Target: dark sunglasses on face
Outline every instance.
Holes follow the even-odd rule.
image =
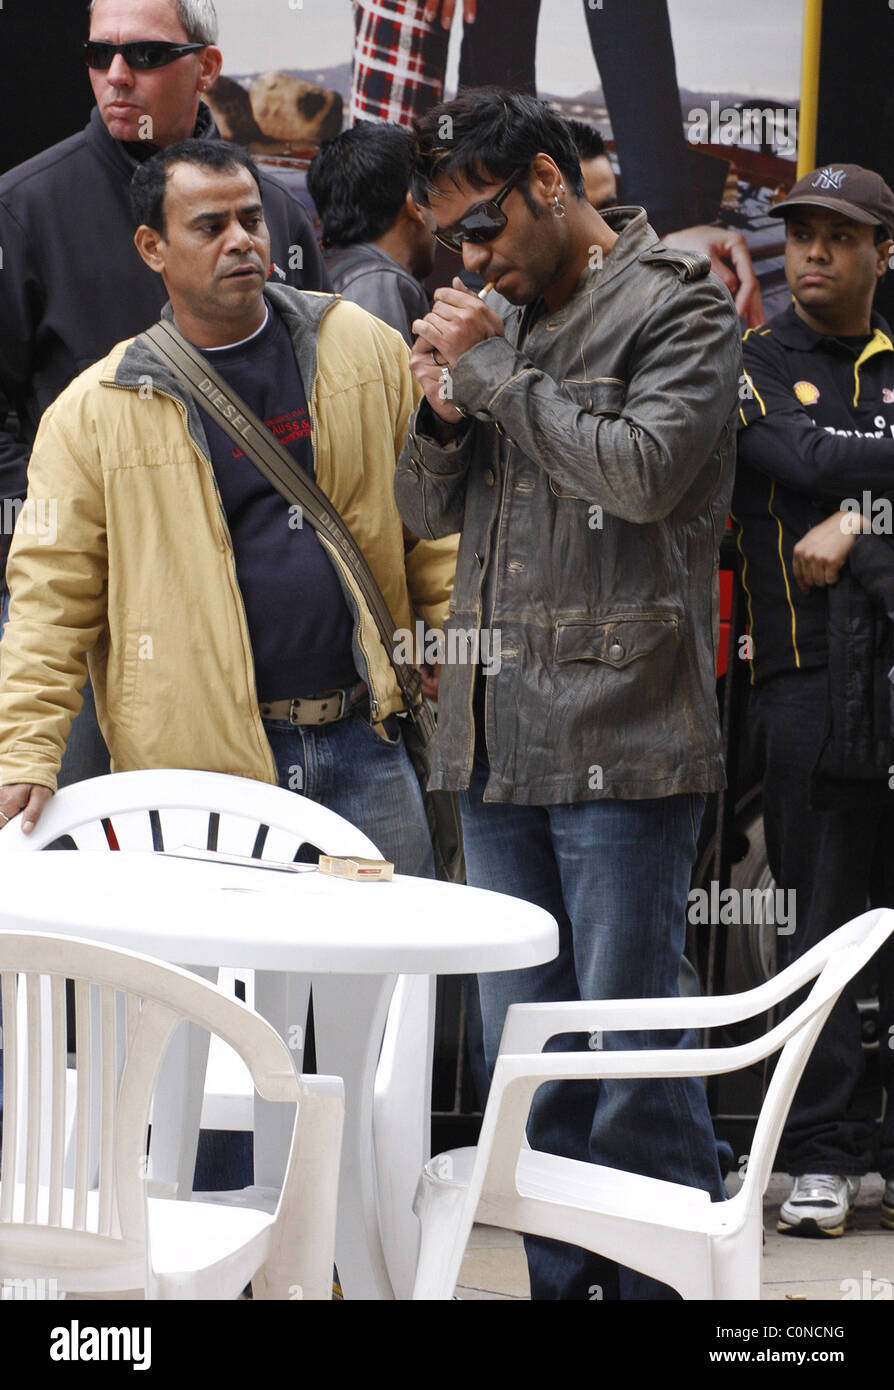
[[[121,53],[128,67],[138,70],[156,69],[169,64],[189,53],[197,51],[207,46],[199,43],[174,43],[165,41],[149,40],[115,44],[108,42],[86,41],[83,46],[88,67],[104,71],[109,69],[117,53]]]
[[[526,171],[521,169],[515,173],[498,191],[492,198],[473,204],[462,217],[450,227],[438,230],[435,234],[437,240],[451,251],[461,254],[463,242],[468,241],[475,244],[485,243],[496,238],[509,221],[502,209],[502,202]]]

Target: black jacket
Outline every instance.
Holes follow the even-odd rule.
[[[27,462],[41,414],[76,375],[106,354],[116,342],[136,335],[157,320],[166,297],[162,279],[143,264],[133,244],[134,223],[128,201],[129,184],[138,161],[130,145],[114,140],[95,108],[84,131],[55,145],[0,178],[0,468],[0,577],[8,551],[13,511],[8,500],[25,497]],[[309,219],[300,203],[275,180],[264,177],[263,195],[273,263],[284,272],[284,282],[303,289],[329,289],[329,282]],[[201,104],[194,135],[204,138],[220,138],[208,108]]]
[[[334,291],[356,303],[400,332],[407,344],[413,346],[412,323],[429,312],[430,302],[423,284],[386,252],[370,241],[328,251],[325,259]]]
[[[894,689],[891,678],[894,661],[894,544],[890,535],[868,534],[857,537],[839,581],[828,587],[829,699],[827,736],[810,784],[814,805],[859,806],[871,795],[886,804],[891,801],[891,776],[894,763]]]
[[[748,331],[743,344],[745,375],[740,404],[737,471],[732,510],[737,527],[749,628],[753,643],[752,680],[761,680],[780,672],[825,666],[830,656],[827,629],[829,591],[815,587],[805,596],[797,587],[792,574],[792,548],[810,528],[848,502],[867,512],[894,488],[894,348],[887,323],[875,313],[872,317],[872,338],[866,347],[812,331],[790,307],[760,328]]]

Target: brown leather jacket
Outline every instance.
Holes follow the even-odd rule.
[[[474,417],[458,440],[443,448],[426,431],[427,403],[418,410],[396,472],[396,494],[402,515],[416,535],[438,537],[462,531],[448,628],[487,633],[486,740],[491,770],[485,800],[549,805],[604,797],[641,798],[717,790],[724,779],[715,692],[718,615],[717,557],[732,488],[741,349],[734,303],[701,254],[660,245],[642,209],[624,208],[605,216],[620,236],[600,269],[585,269],[572,296],[556,313],[538,316],[517,347],[530,315],[506,305],[505,334],[480,342],[461,356],[453,372],[453,400]],[[457,642],[447,652],[439,703],[439,733],[432,787],[467,787],[473,761],[473,664],[463,658],[476,644]]]

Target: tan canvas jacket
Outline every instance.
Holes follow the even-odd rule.
[[[259,714],[251,647],[231,544],[199,413],[184,387],[155,358],[145,338],[122,343],[76,379],[44,414],[29,465],[29,495],[17,525],[7,570],[12,606],[0,650],[0,785],[26,781],[56,789],[56,774],[89,666],[99,719],[115,771],[163,766],[204,769],[276,782],[274,762]],[[419,392],[409,370],[409,352],[397,333],[353,304],[332,296],[270,286],[267,297],[289,327],[309,402],[317,482],[345,518],[384,593],[397,627],[412,629],[414,610],[432,626],[443,627],[454,574],[456,541],[419,541],[404,529],[392,493],[395,466]],[[333,556],[355,622],[354,647],[358,670],[370,687],[372,719],[377,724],[403,705],[389,658],[355,583]]]

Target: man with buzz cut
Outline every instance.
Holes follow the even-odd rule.
[[[88,666],[113,769],[196,768],[244,776],[300,791],[361,827],[401,873],[431,874],[432,853],[421,795],[396,716],[404,707],[392,662],[352,570],[274,486],[224,430],[211,404],[201,404],[141,334],[78,376],[43,415],[32,452],[27,503],[7,562],[12,601],[0,667],[0,819],[23,813],[23,831],[33,827],[56,784],[59,763]],[[163,151],[137,169],[132,190],[138,254],[163,281],[171,303],[164,314],[268,428],[342,515],[378,584],[397,627],[412,629],[414,609],[433,628],[443,624],[456,556],[452,542],[421,542],[404,530],[392,495],[395,464],[417,396],[406,346],[395,332],[352,303],[266,282],[271,250],[258,173],[247,153],[223,141],[185,141]],[[59,499],[55,544],[43,546],[26,520],[49,499]]]
[[[3,575],[14,519],[26,493],[28,460],[42,413],[77,374],[105,355],[116,342],[140,332],[157,319],[166,296],[160,279],[143,262],[135,249],[128,189],[135,169],[158,151],[188,137],[220,139],[209,109],[202,99],[221,71],[217,16],[212,0],[93,0],[89,7],[89,35],[83,55],[97,104],[85,129],[0,176],[0,566],[0,625],[8,602]],[[265,213],[271,239],[271,277],[300,289],[330,288],[309,219],[298,201],[275,180],[264,178]],[[90,685],[67,751],[61,784],[108,772],[108,754],[97,728]],[[175,599],[170,619],[178,619]]]
[[[880,503],[894,498],[894,345],[888,325],[872,308],[876,286],[887,268],[894,238],[894,193],[876,172],[839,163],[807,173],[771,212],[786,221],[785,269],[793,304],[744,339],[748,391],[741,405],[738,465],[732,512],[738,528],[751,652],[749,719],[763,780],[763,818],[769,864],[778,887],[795,895],[795,930],[777,935],[777,966],[783,967],[870,905],[894,905],[894,795],[889,786],[892,750],[884,607],[873,603],[874,571],[893,567],[889,545],[872,531]],[[863,1073],[862,1027],[856,982],[845,989],[816,1044],[786,1121],[777,1164],[795,1179],[780,1212],[779,1230],[796,1236],[840,1237],[850,1221],[863,1174],[879,1170],[885,1179],[881,1223],[894,1230],[894,943],[890,941],[873,963],[879,986],[879,1065],[888,1100],[882,1126],[856,1097]]]
[[[509,92],[471,92],[429,112],[417,122],[415,192],[432,207],[440,238],[496,292],[481,300],[455,279],[420,322],[411,364],[425,392],[397,470],[397,497],[404,519],[419,536],[461,535],[450,627],[500,639],[500,669],[445,664],[442,671],[433,786],[460,791],[468,882],[527,899],[551,912],[559,924],[560,954],[545,966],[479,976],[487,1058],[493,1067],[507,1007],[514,1003],[676,995],[685,930],[687,898],[704,798],[724,782],[715,685],[718,544],[731,492],[740,347],[734,304],[701,255],[663,247],[638,207],[596,212],[585,199],[577,150],[567,125],[545,102]],[[704,1088],[693,1079],[564,1083],[542,1087],[533,1101],[527,1133],[533,1148],[707,1191],[717,1201],[725,1196]],[[660,1282],[573,1246],[530,1236],[526,1238],[532,1298],[578,1300],[667,1297],[674,1270]],[[604,1033],[604,1048],[687,1047],[691,1034]]]

